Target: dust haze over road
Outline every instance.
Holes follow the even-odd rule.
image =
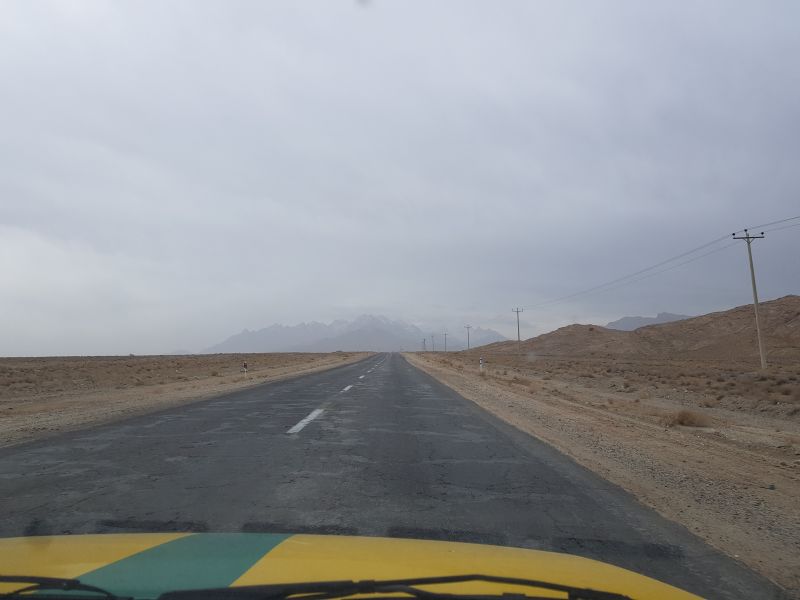
[[[570,552],[623,566],[711,598],[778,598],[780,593],[765,580],[700,542],[687,531],[638,504],[628,494],[582,468],[547,445],[499,421],[394,354],[381,354],[334,370],[247,389],[193,404],[20,446],[0,450],[0,468],[4,497],[0,536],[100,532],[165,531],[265,531],[376,535],[466,541]]]

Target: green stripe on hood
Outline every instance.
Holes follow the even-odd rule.
[[[79,579],[84,583],[100,587],[117,595],[139,598],[155,598],[165,591],[219,587],[227,587],[281,542],[291,536],[282,534],[209,533],[186,536],[154,547],[82,575]]]

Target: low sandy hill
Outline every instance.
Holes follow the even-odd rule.
[[[732,309],[665,324],[646,326],[630,332],[613,330],[594,325],[571,325],[522,342],[522,351],[540,356],[598,357],[611,357],[648,359],[757,360],[756,331],[752,305],[745,305]],[[760,304],[762,331],[768,359],[783,363],[800,361],[800,296],[791,295]],[[485,353],[513,353],[517,351],[516,342],[502,342],[482,348]]]

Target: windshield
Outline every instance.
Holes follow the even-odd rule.
[[[96,2],[6,0],[0,4],[0,423],[0,572],[0,593],[33,586],[22,594],[151,598],[182,591],[314,583],[309,600],[356,594],[590,597],[589,590],[633,598],[800,598],[800,261],[800,151],[799,6],[795,3],[614,3],[356,0]],[[478,575],[434,587],[396,581]],[[351,582],[393,581],[367,591]]]

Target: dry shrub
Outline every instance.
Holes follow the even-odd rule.
[[[481,370],[479,373],[480,377],[485,378],[487,377],[487,374],[485,370]]]
[[[690,427],[708,427],[711,423],[710,419],[705,415],[692,411],[684,409],[672,414],[666,415],[664,418],[664,424],[669,427],[680,425]]]

